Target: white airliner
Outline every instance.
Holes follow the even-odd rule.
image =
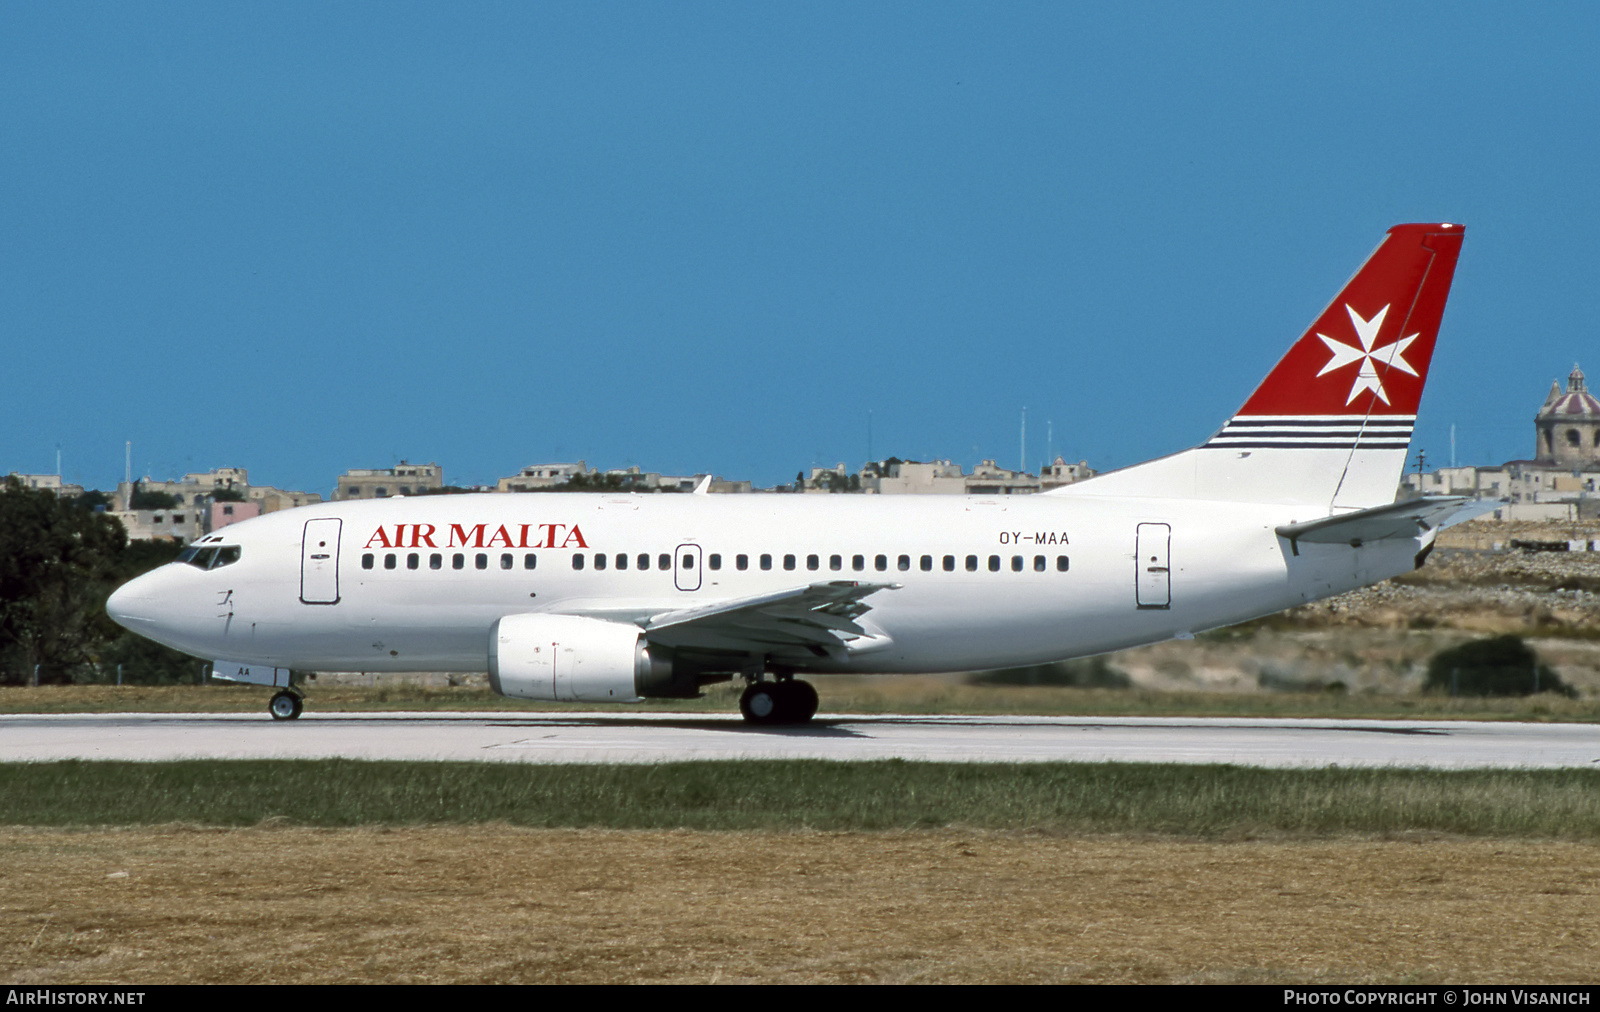
[[[217,676],[281,687],[268,708],[280,720],[302,712],[288,671],[487,671],[497,693],[532,700],[612,702],[694,697],[709,683],[743,677],[742,713],[759,724],[807,722],[818,708],[817,692],[796,674],[936,672],[1027,665],[1102,653],[1233,624],[1386,579],[1423,564],[1441,527],[1463,515],[1463,498],[1395,499],[1463,232],[1457,224],[1405,224],[1396,227],[1222,429],[1195,448],[1032,496],[511,494],[430,496],[321,504],[260,516],[199,539],[177,561],[131,581],[111,595],[107,612],[122,626],[176,649],[216,660]]]

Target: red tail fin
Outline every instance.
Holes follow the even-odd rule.
[[[1463,227],[1450,224],[1402,224],[1389,229],[1386,238],[1306,332],[1285,355],[1239,411],[1236,416],[1415,416],[1425,381],[1463,237]]]
[[[1396,225],[1329,306],[1285,354],[1235,416],[1199,448],[1061,488],[1057,494],[1189,497],[1252,502],[1305,504],[1333,512],[1371,507],[1394,500],[1463,236],[1462,226],[1442,223]]]

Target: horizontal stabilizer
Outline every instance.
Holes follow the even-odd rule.
[[[1298,555],[1298,543],[1347,544],[1356,547],[1368,542],[1390,539],[1411,539],[1427,531],[1441,529],[1486,513],[1499,505],[1496,500],[1480,501],[1462,497],[1422,497],[1309,521],[1278,526],[1275,532],[1290,541]]]

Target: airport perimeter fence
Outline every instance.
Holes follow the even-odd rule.
[[[194,659],[182,662],[151,665],[116,663],[89,663],[60,668],[47,668],[41,664],[22,671],[7,670],[0,684],[28,686],[69,684],[76,685],[150,686],[165,685],[230,685],[235,683],[211,678],[212,662]]]

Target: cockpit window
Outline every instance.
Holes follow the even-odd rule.
[[[198,547],[192,546],[184,550],[175,561],[179,563],[185,563],[203,570],[223,567],[238,561],[241,555],[241,546],[234,545],[219,547]]]

